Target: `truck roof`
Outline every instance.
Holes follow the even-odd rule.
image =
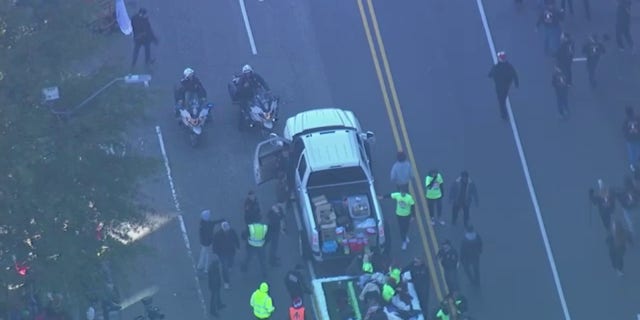
[[[361,157],[359,147],[356,136],[358,134],[352,129],[329,129],[329,130],[310,133],[300,137],[304,142],[307,160],[312,171],[319,171],[337,167],[345,167],[358,166],[361,161]]]
[[[319,108],[302,112],[287,119],[284,131],[284,137],[289,140],[292,140],[294,136],[303,132],[328,127],[342,127],[353,128],[359,131],[360,129],[359,123],[354,114],[350,111],[337,108]]]

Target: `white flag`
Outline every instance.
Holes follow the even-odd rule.
[[[116,16],[119,27],[123,34],[128,35],[132,34],[132,27],[130,18],[127,12],[126,6],[123,0],[115,0],[115,4]]]

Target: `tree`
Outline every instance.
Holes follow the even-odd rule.
[[[88,76],[69,72],[69,64],[98,50],[103,40],[90,32],[81,18],[93,9],[87,0],[24,0],[17,6],[5,0],[0,5],[0,140],[0,278],[2,287],[26,284],[43,292],[54,291],[78,299],[104,282],[99,271],[105,260],[116,270],[131,256],[139,252],[140,247],[118,241],[128,237],[117,229],[125,223],[144,224],[147,207],[137,197],[141,181],[155,172],[158,160],[138,154],[129,145],[128,130],[143,114],[145,95],[139,88],[114,87],[94,100],[70,119],[62,120],[52,114],[42,101],[40,89],[52,85],[60,86],[61,97],[57,107],[73,105],[116,76],[117,66],[103,66]]]

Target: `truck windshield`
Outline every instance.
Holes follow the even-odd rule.
[[[351,167],[332,168],[324,170],[312,172],[309,177],[308,183],[308,187],[317,187],[331,185],[349,183],[368,180],[366,174],[360,166],[353,166]]]

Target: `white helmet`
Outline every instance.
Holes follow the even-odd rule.
[[[184,68],[183,74],[185,78],[187,78],[193,75],[195,71],[191,68],[186,68],[185,70]]]
[[[251,66],[247,64],[242,67],[242,73],[248,73],[253,72],[253,70]]]

